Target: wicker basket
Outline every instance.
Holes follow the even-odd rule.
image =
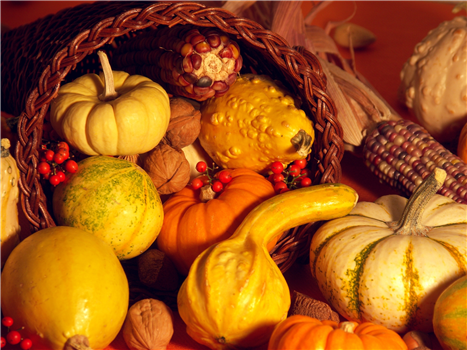
[[[316,138],[309,166],[312,172],[314,184],[339,182],[341,175],[341,161],[344,151],[342,129],[336,117],[336,107],[326,92],[326,78],[316,57],[302,48],[292,48],[279,36],[249,19],[236,17],[231,13],[220,8],[209,8],[201,4],[190,2],[98,2],[67,9],[8,32],[2,35],[2,110],[19,117],[18,128],[19,140],[15,148],[16,158],[21,174],[20,184],[22,208],[34,231],[55,225],[50,207],[37,170],[44,117],[61,84],[89,72],[99,72],[97,49],[104,50],[110,55],[115,48],[143,32],[156,29],[160,26],[172,26],[190,24],[201,27],[216,27],[233,38],[240,45],[244,63],[241,73],[251,73],[266,74],[281,81],[302,100],[302,108],[314,122]],[[271,255],[282,270],[287,270],[297,258],[308,252],[313,225],[306,225],[289,231],[280,239]]]

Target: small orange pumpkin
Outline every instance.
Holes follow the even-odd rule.
[[[162,251],[172,260],[180,273],[186,276],[192,263],[199,254],[213,244],[229,238],[248,213],[259,204],[275,195],[274,189],[271,183],[261,175],[249,169],[238,168],[226,170],[230,172],[232,179],[224,188],[218,197],[204,202],[200,199],[200,190],[194,190],[191,186],[187,186],[168,199],[164,204],[164,220],[160,235],[157,239],[157,246]]]
[[[459,138],[457,155],[465,162],[467,162],[467,122],[462,129]]]
[[[312,317],[301,315],[293,315],[280,322],[275,328],[271,336],[268,346],[268,350],[297,350],[301,349],[305,350],[324,349],[343,350],[347,349],[358,350],[363,349],[368,350],[372,349],[387,350],[407,350],[407,346],[403,340],[397,333],[382,326],[367,322],[359,324],[355,322],[348,321],[339,323],[328,320],[321,321]]]

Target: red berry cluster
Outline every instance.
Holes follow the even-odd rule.
[[[192,180],[191,187],[196,190],[206,185],[210,185],[213,191],[217,193],[221,192],[225,188],[223,187],[233,179],[229,171],[225,170],[222,170],[216,173],[217,167],[214,163],[212,168],[209,168],[204,161],[201,161],[196,164],[196,170],[203,175]]]
[[[74,156],[70,153],[69,145],[65,141],[56,142],[52,142],[42,145],[42,150],[40,158],[40,162],[38,165],[38,172],[54,186],[55,186],[64,181],[66,177],[65,172],[74,173],[78,170],[78,165],[75,160],[69,159]]]
[[[275,192],[278,194],[291,190],[303,187],[309,187],[312,183],[310,176],[310,171],[306,167],[307,163],[307,159],[299,159],[301,160],[296,160],[292,163],[285,169],[282,163],[278,161],[273,162],[270,167],[272,173],[267,179],[273,184]]]
[[[6,347],[7,342],[12,345],[20,344],[21,349],[25,350],[30,349],[32,345],[32,341],[30,339],[26,338],[22,338],[21,335],[18,330],[10,330],[14,322],[12,318],[7,316],[2,318],[2,325],[8,328],[8,332],[6,336],[6,339],[2,336],[0,340],[2,349],[5,345]]]

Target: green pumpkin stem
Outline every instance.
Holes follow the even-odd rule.
[[[292,136],[291,142],[293,145],[296,151],[302,158],[306,158],[309,153],[310,153],[313,141],[313,139],[305,130],[301,129],[300,129],[297,134],[293,137]]]
[[[98,97],[102,101],[107,101],[116,99],[119,95],[115,90],[114,78],[113,74],[107,55],[102,51],[98,51],[97,53],[99,57],[101,63],[104,76],[104,89],[103,93]]]
[[[419,185],[408,201],[401,218],[394,228],[394,234],[407,235],[426,236],[427,232],[432,228],[423,225],[421,222],[421,218],[427,204],[443,184],[447,176],[446,171],[440,168],[435,168],[433,172]]]

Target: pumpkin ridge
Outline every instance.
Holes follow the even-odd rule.
[[[387,221],[381,220],[377,218],[372,217],[360,214],[354,214],[350,213],[352,214],[347,215],[347,217],[351,216],[364,218],[366,219],[370,219],[383,223],[387,224]],[[359,226],[361,225],[357,225],[355,226]]]
[[[360,225],[356,224],[353,226],[348,226],[337,231],[333,234],[329,236],[325,239],[323,241],[313,252],[315,256],[312,266],[314,267],[312,272],[315,277],[316,274],[315,269],[317,265],[316,263],[322,250],[329,242],[332,239],[336,236],[352,228],[356,227],[360,227]],[[365,218],[369,218],[361,215],[353,215],[355,216],[359,216]],[[350,216],[350,213],[349,215],[346,216]],[[335,219],[338,220],[340,219]]]
[[[92,151],[96,152],[97,155],[101,156],[103,155],[99,155],[99,152],[97,152],[92,142],[92,138],[90,134],[90,130],[91,128],[89,126],[90,118],[86,118],[84,128],[86,138],[86,142],[88,146],[92,149]],[[104,102],[98,103],[96,102],[92,107],[90,111],[89,110],[89,115],[90,115],[94,114],[94,110],[98,108],[101,104],[106,103]],[[109,104],[112,108],[115,115],[115,110],[113,105]],[[118,129],[116,131],[117,135],[117,139],[119,134]],[[100,102],[100,101],[96,96],[96,100]],[[71,106],[67,108],[70,109]]]
[[[404,293],[405,296],[404,301],[404,308],[406,315],[404,318],[408,328],[410,329],[414,328],[417,324],[417,320],[416,315],[418,308],[418,298],[415,291],[416,285],[420,290],[424,290],[420,285],[419,280],[419,276],[418,272],[414,269],[413,258],[413,253],[414,247],[411,241],[407,248],[404,256],[403,265],[405,266],[405,270],[403,275]]]
[[[444,249],[445,248],[457,263],[458,264],[460,269],[464,271],[465,274],[467,274],[467,261],[464,255],[458,251],[459,250],[452,245],[446,242],[428,236],[427,238],[429,238],[441,245]]]
[[[347,287],[343,284],[342,288],[346,293],[347,297],[349,297],[348,308],[350,310],[354,310],[359,316],[361,319],[361,309],[360,309],[362,302],[360,299],[360,295],[359,291],[360,287],[360,279],[363,274],[365,262],[372,251],[378,244],[389,237],[390,235],[370,243],[361,250],[359,254],[356,255],[354,260],[356,265],[353,270],[347,270],[345,274],[348,278]]]
[[[143,106],[147,116],[150,116],[154,114],[154,111],[152,111],[148,108],[147,104],[136,95],[130,94],[134,91],[141,89],[140,84],[140,83],[135,86],[131,87],[125,94],[125,99],[129,100],[132,99],[139,103]],[[149,124],[146,128],[146,134],[145,138],[147,138],[151,128],[148,126],[152,123],[149,120],[148,123]],[[112,106],[114,111],[114,115],[116,118],[117,114],[115,108],[116,103],[111,103]],[[144,88],[149,88],[149,86],[144,86]]]
[[[316,263],[320,254],[322,250],[328,243],[332,238],[347,230],[349,228],[342,228],[344,229],[338,231],[332,235],[326,238],[314,251],[315,256],[314,259],[313,264],[310,266],[313,266],[313,270],[312,272],[313,276],[316,276],[316,268],[317,264]]]

